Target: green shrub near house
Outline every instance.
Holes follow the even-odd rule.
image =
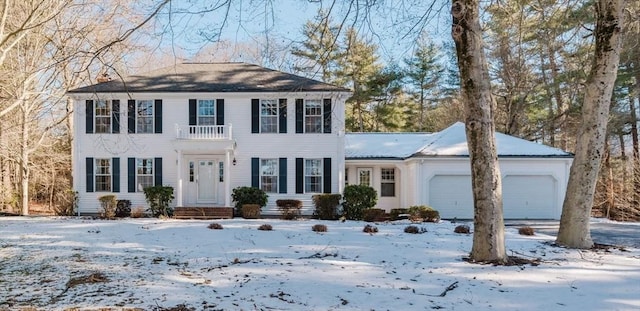
[[[439,212],[431,207],[424,205],[417,206],[412,206],[407,209],[407,213],[410,214],[410,218],[413,220],[419,220],[427,222],[439,222],[440,218]]]
[[[340,199],[343,197],[339,194],[319,194],[317,195],[313,195],[312,198],[315,208],[313,216],[316,218],[323,220],[334,220],[338,218],[338,211],[337,209],[340,203]]]
[[[344,214],[347,219],[354,220],[362,220],[363,216],[364,210],[373,208],[377,202],[377,191],[371,187],[364,185],[347,185],[344,190],[343,202]]]
[[[235,202],[235,207],[238,214],[242,215],[242,205],[258,205],[258,215],[254,215],[255,207],[251,207],[252,213],[251,218],[259,216],[259,212],[262,207],[266,206],[268,200],[268,196],[264,190],[258,188],[245,186],[233,188],[231,196],[233,202]]]
[[[173,187],[167,186],[153,186],[151,187],[144,188],[144,192],[146,200],[150,206],[149,209],[153,217],[158,217],[162,216],[167,217],[172,216],[173,210],[169,205],[174,198],[173,191]]]

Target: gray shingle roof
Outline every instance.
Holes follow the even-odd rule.
[[[132,92],[276,92],[350,92],[348,89],[287,73],[245,63],[183,63],[140,74],[129,75],[122,80],[117,79],[71,90],[68,93],[109,93]]]

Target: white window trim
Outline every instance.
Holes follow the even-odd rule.
[[[154,158],[136,158],[135,174],[136,174],[135,178],[136,192],[144,192],[144,188],[141,184],[139,180],[139,177],[151,177],[151,185],[149,186],[153,186],[155,178],[155,163]],[[146,160],[150,161],[151,165],[151,174],[140,174],[139,171],[140,166],[139,165],[139,161],[143,161],[141,160]]]
[[[304,193],[312,193],[310,194],[319,193],[323,193],[323,177],[324,179],[323,172],[324,167],[323,169],[324,162],[323,164],[323,159],[319,158],[305,158],[304,161],[304,178],[303,183],[304,189]],[[311,175],[307,174],[307,161],[318,161],[319,164],[318,175]],[[310,184],[307,183],[307,178],[310,177],[319,177],[319,190],[313,192],[306,190],[310,188]]]
[[[280,107],[279,100],[275,99],[260,99],[260,104],[259,109],[260,107],[259,129],[260,133],[266,133],[271,134],[280,132],[279,131],[279,123]],[[263,118],[271,118],[275,119],[275,130],[271,132],[267,132],[263,131]],[[275,115],[263,115],[263,104],[268,101],[271,102],[275,105],[276,113]]]
[[[381,167],[380,187],[380,196],[383,197],[395,197],[396,195],[395,187],[396,185],[396,172],[395,168],[391,168],[386,167],[382,168]],[[389,195],[383,195],[382,190],[382,185],[385,184],[393,184],[394,189],[393,193],[395,194],[391,196]],[[393,175],[392,174],[393,179],[385,179],[385,177],[384,170],[388,170],[392,171]]]
[[[112,100],[101,100],[99,99],[94,101],[94,114],[93,118],[94,126],[94,133],[99,134],[108,134],[112,133],[112,115],[113,109]],[[106,131],[102,132],[98,132],[98,123],[99,125],[98,119],[108,119],[108,125]],[[102,102],[106,103],[107,115],[98,115],[98,105]]]
[[[312,134],[323,133],[324,121],[324,110],[323,112],[324,107],[322,99],[305,99],[304,101],[303,112],[303,121],[304,133],[310,133]],[[320,120],[320,125],[317,131],[312,131],[314,132],[307,131],[307,118],[311,118],[309,117],[319,118]],[[317,102],[319,106],[319,115],[308,115],[307,112],[307,103],[310,102]]]
[[[196,102],[196,124],[200,126],[207,126],[218,125],[216,124],[217,118],[216,113],[217,101],[214,99],[197,99]],[[200,109],[200,104],[204,102],[209,102],[210,100],[213,104],[212,109],[212,114],[210,115],[202,115]],[[212,120],[212,124],[201,124],[201,122],[200,118],[208,118]]]
[[[145,134],[151,134],[155,132],[155,124],[154,120],[155,114],[155,109],[156,109],[154,100],[136,100],[135,113],[135,129],[136,133]],[[140,106],[142,102],[149,103],[151,108],[151,115],[141,117],[139,113],[140,111]],[[141,131],[141,123],[143,118],[149,118],[151,121],[151,127],[150,131]]]
[[[95,158],[94,161],[94,176],[93,180],[94,184],[94,191],[97,192],[112,192],[113,176],[113,171],[112,167],[113,163],[112,164],[112,159],[108,158]],[[109,177],[109,182],[106,183],[108,189],[104,190],[98,189],[98,177],[102,177],[100,176],[105,176]],[[108,166],[109,174],[102,174],[100,169],[98,163],[103,160],[108,162]]]
[[[277,158],[260,158],[259,161],[260,161],[259,166],[260,170],[259,171],[260,175],[259,179],[260,189],[261,189],[268,193],[278,193],[279,185],[279,159]],[[275,166],[274,175],[265,175],[262,168],[263,168],[263,161],[273,161],[275,162]],[[263,181],[263,177],[275,177],[275,186],[273,190],[274,191],[266,191],[264,188]]]

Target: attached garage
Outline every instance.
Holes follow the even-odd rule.
[[[557,204],[558,200],[556,191],[557,183],[554,177],[550,175],[508,175],[503,178],[503,195],[504,217],[514,219],[552,219],[556,218]]]
[[[441,218],[448,219],[456,218],[469,219],[473,219],[473,199],[470,175],[434,175],[428,183],[429,199],[428,205],[434,207],[440,212]]]

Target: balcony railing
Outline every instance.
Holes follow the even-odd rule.
[[[232,128],[231,124],[227,125],[200,125],[194,126],[190,125],[185,128],[183,128],[176,124],[176,135],[177,139],[194,140],[228,140],[232,139]]]

